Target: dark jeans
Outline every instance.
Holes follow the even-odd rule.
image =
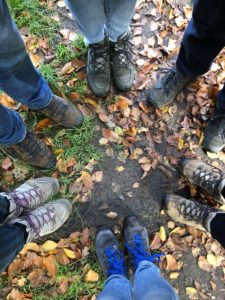
[[[22,249],[26,242],[26,238],[27,234],[25,230],[21,224],[21,226],[17,224],[3,224],[5,225],[0,225],[0,273],[5,270],[5,269],[12,261],[18,254]],[[8,200],[4,197],[0,195],[0,223],[6,218],[9,212],[9,207]]]
[[[32,109],[40,109],[45,107],[50,103],[52,96],[51,91],[47,83],[37,69],[35,69],[26,50],[26,48],[19,32],[15,24],[10,15],[6,0],[1,0],[0,3],[0,90],[2,90],[15,100],[26,105]],[[22,141],[26,134],[26,127],[17,111],[11,110],[0,104],[0,144],[5,145],[18,143]]]
[[[176,65],[178,70],[185,76],[193,78],[208,71],[214,59],[223,48],[225,45],[225,0],[194,0],[194,5],[193,14],[182,40],[181,46]],[[218,97],[219,103],[218,109],[225,110],[225,88],[223,88]]]

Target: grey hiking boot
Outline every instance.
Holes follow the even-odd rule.
[[[23,141],[17,144],[6,146],[3,147],[7,154],[11,156],[22,160],[33,166],[38,167],[44,169],[50,169],[54,167],[56,163],[56,160],[54,155],[50,148],[46,145],[40,140],[38,138],[34,133],[27,131],[26,135]]]
[[[21,217],[22,218],[17,218],[9,222],[9,224],[20,224],[25,226],[28,235],[27,242],[34,240],[41,237],[52,233],[59,229],[68,219],[72,212],[72,205],[70,201],[66,199],[60,199],[55,201],[50,202],[31,211]]]
[[[164,203],[164,208],[166,212],[171,218],[177,222],[185,224],[189,226],[192,226],[203,231],[207,231],[210,232],[210,224],[213,219],[219,214],[225,214],[225,212],[219,209],[213,208],[209,206],[204,205],[198,202],[189,200],[179,196],[171,194],[166,196]]]
[[[94,44],[90,44],[88,48],[87,72],[87,78],[89,86],[91,90],[96,96],[103,97],[107,95],[109,91],[110,85],[110,61],[109,48],[109,44],[108,40],[105,39],[104,41]]]
[[[203,162],[199,160],[191,159],[185,159],[181,161],[179,166],[182,174],[192,183],[200,187],[211,196],[219,203],[224,204],[225,202],[225,177],[221,170],[215,167]]]
[[[127,270],[125,266],[125,261],[123,252],[119,249],[119,244],[116,238],[116,237],[110,228],[106,227],[101,227],[97,233],[96,238],[96,250],[97,256],[103,271],[106,277],[108,277],[112,275],[120,275],[127,276]]]
[[[210,120],[207,126],[204,131],[204,138],[202,146],[206,149],[212,152],[220,152],[225,146],[225,114],[215,114],[212,120]]]
[[[134,66],[132,62],[132,57],[129,45],[129,34],[130,33],[126,32],[118,38],[116,42],[110,42],[111,55],[111,59],[113,75],[114,82],[118,90],[125,92],[130,90],[133,84],[134,79],[135,75],[135,70]]]
[[[56,123],[66,127],[74,127],[78,126],[82,124],[84,118],[83,115],[78,108],[76,108],[73,104],[66,100],[58,96],[54,95],[52,97],[51,103],[50,101],[49,105],[42,109],[40,111],[50,118]]]
[[[43,204],[52,196],[58,192],[60,187],[58,180],[52,177],[43,177],[29,180],[11,192],[7,193],[1,193],[1,195],[7,198],[9,202],[9,214],[3,223],[5,223],[19,216],[25,212],[29,211]]]
[[[148,99],[147,101],[151,103],[154,107],[159,108],[164,106],[172,102],[181,91],[190,81],[194,79],[195,78],[189,78],[185,77],[175,68],[171,69],[165,71],[168,72],[160,79],[157,81],[155,85],[151,87],[149,91]]]
[[[125,245],[127,249],[129,254],[129,258],[133,271],[137,269],[139,264],[143,261],[147,261],[154,262],[158,260],[161,255],[159,254],[158,254],[151,256],[149,243],[149,239],[147,230],[140,221],[137,216],[133,215],[129,216],[127,216],[124,220],[123,231],[125,243]]]

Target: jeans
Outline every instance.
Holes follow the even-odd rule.
[[[180,50],[176,64],[177,68],[182,75],[195,78],[197,75],[201,75],[208,71],[214,59],[223,48],[225,45],[225,0],[194,0],[193,14],[188,26],[184,34]],[[219,92],[217,106],[218,110],[225,113],[225,87]]]
[[[26,242],[27,236],[26,230],[25,229],[23,225],[15,224],[3,224],[5,225],[0,225],[0,273],[5,270],[5,269],[12,261],[18,254],[22,249]],[[6,218],[9,213],[9,204],[7,199],[1,195],[0,196],[0,224]]]
[[[139,265],[135,273],[134,284],[133,289],[129,280],[121,275],[113,275],[108,278],[106,282],[103,290],[97,298],[97,300],[154,300],[177,300],[179,299],[175,292],[173,288],[160,274],[159,268],[152,263],[147,261],[142,261]]]
[[[90,44],[97,43],[103,40],[105,36],[105,32],[109,36],[110,40],[115,42],[119,36],[128,31],[129,29],[132,16],[135,6],[137,0],[91,0],[93,1],[85,0],[66,0],[66,3],[73,15],[78,25],[80,30],[85,38],[86,44]]]
[[[51,102],[52,95],[51,91],[47,83],[39,72],[34,67],[27,52],[20,34],[10,15],[6,0],[1,0],[0,3],[0,90],[2,90],[15,100],[26,105],[32,109],[40,109],[45,107]],[[21,118],[18,113],[5,107],[0,104],[0,144],[5,145],[18,143],[22,141],[26,134],[26,128]]]

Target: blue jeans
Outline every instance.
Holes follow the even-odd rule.
[[[51,91],[47,83],[38,71],[34,67],[26,51],[26,49],[20,34],[10,15],[6,0],[1,0],[0,3],[0,90],[2,90],[15,100],[26,105],[32,109],[40,109],[45,107],[50,103],[52,96]],[[18,113],[5,107],[0,104],[0,144],[5,145],[18,143],[24,139],[26,132],[26,128],[21,118]]]
[[[179,300],[173,288],[160,274],[159,268],[152,263],[147,261],[142,261],[139,265],[135,273],[134,284],[133,288],[128,279],[123,276],[119,275],[113,275],[108,278],[106,282],[103,290],[97,298],[97,300],[154,300]]]
[[[84,36],[87,44],[91,44],[99,42],[103,40],[106,32],[109,36],[110,40],[115,42],[119,36],[128,31],[129,29],[132,16],[135,6],[136,0],[72,0],[66,0],[67,5],[71,11],[78,25],[80,30]]]
[[[196,77],[197,75],[201,75],[208,71],[213,61],[218,54],[225,46],[225,0],[194,0],[193,15],[184,34],[176,65],[178,70],[185,76]],[[219,93],[218,98],[217,107],[219,111],[225,113],[225,86]]]

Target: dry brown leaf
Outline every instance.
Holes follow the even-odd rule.
[[[95,182],[101,182],[103,178],[103,171],[99,171],[95,172],[92,176],[92,180]]]

